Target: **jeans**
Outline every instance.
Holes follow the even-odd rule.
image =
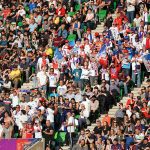
[[[82,84],[80,80],[78,81],[74,81],[75,88],[76,87],[82,89]]]
[[[90,76],[90,85],[93,86],[98,84],[98,77],[96,76]]]
[[[124,74],[126,77],[129,76],[130,72],[130,69],[127,69],[123,68],[122,70]]]
[[[140,87],[141,84],[141,70],[138,70],[136,71],[136,74],[134,70],[132,70],[132,80],[136,84],[137,83],[137,87]],[[136,77],[137,77],[137,80],[136,80]],[[137,81],[137,82],[136,81]]]
[[[81,82],[82,86],[81,90],[85,90],[84,89],[87,84],[89,84],[89,80],[87,79],[81,79]]]
[[[128,93],[127,84],[125,82],[121,81],[119,82],[119,86],[124,86],[124,91],[126,96]]]
[[[84,128],[84,125],[86,125],[86,119],[84,118],[80,118],[79,121],[79,128],[82,129]]]
[[[132,23],[134,19],[134,17],[135,11],[127,11],[127,16],[130,23]]]

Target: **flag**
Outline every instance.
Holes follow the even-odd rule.
[[[106,55],[106,49],[107,47],[105,43],[104,46],[103,44],[100,50],[99,49],[98,55],[101,56]]]
[[[146,68],[149,73],[150,71],[150,54],[147,54],[143,57],[143,61]]]

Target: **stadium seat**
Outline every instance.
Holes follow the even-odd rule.
[[[104,19],[105,19],[107,14],[107,10],[99,10],[98,14],[97,14],[99,18],[100,21],[104,21]]]

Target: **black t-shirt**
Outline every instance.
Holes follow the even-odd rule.
[[[11,15],[10,13],[10,18],[14,17],[16,15],[17,11],[16,10],[12,10]]]
[[[9,40],[8,43],[8,48],[11,48],[14,41],[13,39],[11,40]]]
[[[100,127],[100,128],[96,126],[94,129],[94,134],[100,134],[101,136],[102,130],[104,128]]]
[[[140,149],[143,150],[150,147],[150,142],[149,142],[146,144],[142,143],[140,146]]]
[[[53,135],[46,134],[43,132],[43,136],[45,139],[46,140],[53,140]],[[45,132],[51,133],[49,132],[54,129],[53,128],[52,126],[45,126],[43,129],[43,131],[47,131]]]
[[[5,112],[0,112],[0,124],[4,123],[4,116]]]
[[[104,135],[107,135],[108,131],[110,131],[110,127],[109,126],[105,128],[103,128],[103,131]]]
[[[21,63],[20,66],[21,68],[25,70],[26,69],[28,68],[29,64],[27,63],[23,64],[25,63]]]

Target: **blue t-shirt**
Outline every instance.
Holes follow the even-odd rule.
[[[80,69],[74,69],[72,73],[74,77],[74,81],[79,81],[81,77],[82,70]]]
[[[124,139],[126,139],[126,148],[130,148],[129,147],[132,142],[134,142],[134,138],[129,136],[128,136]]]

